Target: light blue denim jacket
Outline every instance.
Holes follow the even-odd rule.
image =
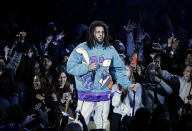
[[[111,91],[108,87],[111,81],[112,77],[125,88],[130,88],[131,84],[126,75],[126,68],[113,46],[106,47],[103,47],[103,43],[101,44],[96,44],[92,49],[88,48],[86,42],[80,44],[75,48],[71,54],[67,63],[67,72],[75,76],[76,85],[78,93],[78,99],[84,101],[105,101],[110,100],[110,97]],[[94,72],[88,71],[88,66],[92,63],[97,63],[98,65],[95,72],[95,76],[93,82],[92,79],[91,80],[93,73]]]

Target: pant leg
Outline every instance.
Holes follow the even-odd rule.
[[[101,102],[97,102],[96,105],[95,110],[94,121],[96,125],[96,129],[106,129],[108,124],[108,118],[107,120],[108,116],[110,107],[110,101],[99,101]]]
[[[121,114],[113,113],[112,116],[112,118],[110,122],[110,131],[119,131],[120,127],[121,119],[122,115]]]
[[[110,101],[102,101],[103,105],[103,110],[102,114],[103,122],[103,129],[106,129],[108,125],[109,121],[108,123],[108,117],[110,109]]]
[[[88,125],[89,119],[90,121],[90,116],[92,112],[93,111],[96,104],[95,102],[93,102],[85,101],[81,103],[82,105],[81,106],[81,110],[80,110],[82,115],[83,115],[84,118],[87,125]]]
[[[103,127],[103,120],[102,116],[103,106],[101,102],[96,102],[95,111],[94,117],[94,121],[96,125],[96,129],[102,129]]]
[[[78,100],[77,105],[76,111],[81,111],[82,109],[82,107],[83,101]]]

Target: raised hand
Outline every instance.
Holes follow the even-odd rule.
[[[123,28],[124,28],[126,32],[131,33],[129,32],[133,32],[134,29],[137,28],[136,23],[134,22],[132,23],[131,24],[129,19],[127,26],[123,26]]]
[[[57,35],[56,39],[57,41],[60,40],[65,36],[64,31],[61,32],[61,33]]]
[[[172,44],[174,39],[174,35],[172,34],[173,35],[169,38],[168,39],[168,45],[166,46],[171,47]]]
[[[19,34],[16,34],[16,36],[19,40],[19,42],[24,43],[25,38],[27,35],[27,33],[23,31],[24,32],[19,32]]]

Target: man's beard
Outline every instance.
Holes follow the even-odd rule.
[[[100,40],[96,39],[96,41],[95,39],[96,43],[100,44],[103,43],[104,39]]]

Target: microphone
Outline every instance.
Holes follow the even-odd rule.
[[[97,69],[93,70],[92,69],[91,80],[94,81],[96,73],[96,71],[99,67],[98,66],[99,66],[98,64],[96,68]],[[92,63],[97,63],[97,61],[93,61]]]
[[[91,80],[94,81],[96,72],[95,70],[92,71]]]

